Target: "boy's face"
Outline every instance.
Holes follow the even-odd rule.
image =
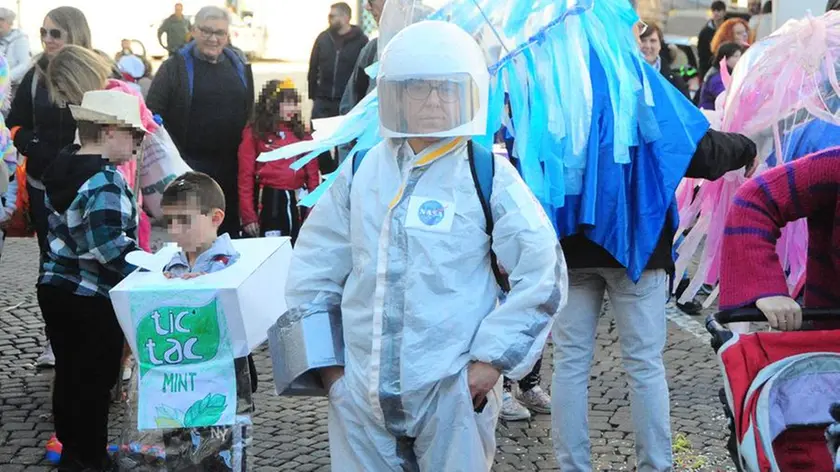
[[[205,248],[212,244],[217,236],[217,231],[224,219],[224,211],[220,209],[213,209],[207,214],[202,214],[197,203],[186,202],[176,205],[162,207],[168,233],[172,241],[176,243],[186,252],[194,252],[201,248]]]
[[[142,141],[144,136],[143,132],[134,129],[114,126],[107,126],[102,128],[100,138],[105,154],[110,161],[116,164],[120,164],[135,158],[140,150]]]

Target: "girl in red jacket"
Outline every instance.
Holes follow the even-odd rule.
[[[244,232],[250,236],[290,236],[294,245],[303,219],[297,203],[296,191],[303,189],[312,192],[320,182],[317,160],[311,160],[302,170],[294,171],[290,166],[296,159],[282,159],[266,163],[259,163],[255,161],[260,154],[298,141],[311,139],[304,129],[300,109],[300,98],[291,80],[286,81],[272,80],[265,85],[257,103],[253,120],[244,130],[238,154],[239,162],[239,174],[238,178],[240,213]]]

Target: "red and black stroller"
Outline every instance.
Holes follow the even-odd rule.
[[[712,336],[712,346],[717,354],[722,368],[724,383],[721,399],[730,424],[729,452],[739,471],[759,472],[816,471],[835,471],[835,461],[826,440],[836,449],[837,438],[826,435],[827,426],[840,421],[832,418],[831,413],[840,413],[840,408],[832,409],[832,404],[840,401],[840,330],[826,330],[783,332],[759,332],[739,335],[722,326],[731,322],[758,322],[767,320],[757,309],[743,309],[711,315],[705,325]],[[837,320],[838,310],[805,310],[803,314],[804,320],[819,321],[832,317]]]

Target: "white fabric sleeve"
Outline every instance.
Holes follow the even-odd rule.
[[[501,267],[509,274],[510,290],[505,301],[484,318],[471,346],[471,357],[475,360],[492,364],[509,378],[518,379],[528,374],[540,356],[555,316],[567,302],[568,280],[565,260],[555,232],[543,209],[509,162],[502,158],[495,157],[495,174],[490,205],[494,224],[492,246]]]

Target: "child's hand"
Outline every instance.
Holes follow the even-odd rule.
[[[164,278],[171,279],[176,278],[176,276],[172,273],[168,271],[167,271],[162,274],[166,277]]]
[[[188,280],[193,279],[207,274],[204,272],[199,272],[197,273],[187,273],[180,277],[183,278],[181,279]]]

